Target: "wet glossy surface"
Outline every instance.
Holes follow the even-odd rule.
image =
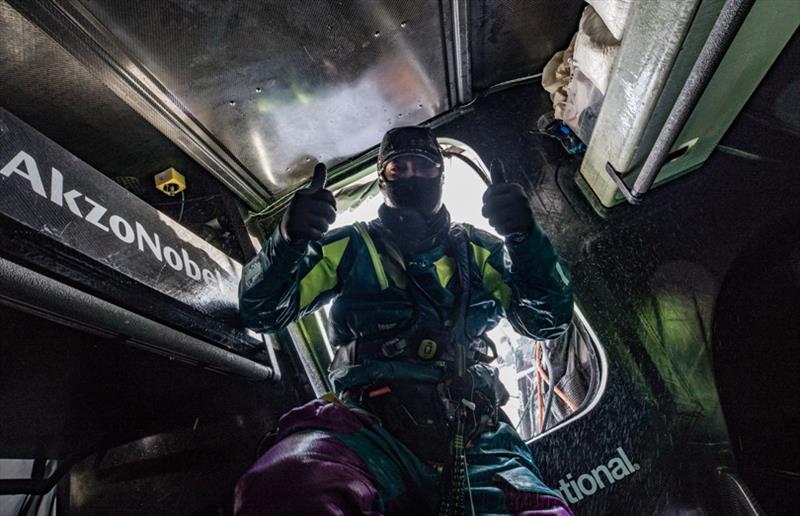
[[[444,51],[438,15],[440,2],[277,2],[171,2],[160,0],[133,2],[107,2],[84,0],[83,4],[175,98],[177,102],[209,131],[272,192],[284,190],[307,178],[316,160],[334,164],[378,143],[381,134],[390,127],[421,122],[447,109]]]

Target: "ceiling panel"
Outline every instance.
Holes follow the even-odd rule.
[[[165,88],[179,107],[203,127],[273,194],[289,189],[307,177],[316,160],[334,164],[377,144],[384,131],[393,126],[421,122],[448,109],[446,68],[438,0],[384,2],[364,1],[272,1],[142,0],[134,2],[107,2],[100,0],[81,0],[80,4],[116,39],[132,58]]]
[[[254,208],[260,208],[304,182],[318,160],[334,166],[376,145],[385,131],[393,126],[421,123],[470,101],[475,94],[498,82],[537,72],[554,52],[566,45],[576,27],[582,0],[394,0],[313,0],[293,2],[282,0],[138,0],[134,2],[109,2],[102,0],[7,0],[11,5],[55,40],[86,69],[81,72],[106,87],[193,159]],[[58,69],[60,59],[53,58],[44,69]],[[73,84],[69,87],[91,98],[91,92]],[[120,128],[115,138],[135,134]],[[92,99],[80,105],[94,111]]]

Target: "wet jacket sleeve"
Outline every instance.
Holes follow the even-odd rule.
[[[256,257],[245,265],[239,285],[240,316],[245,326],[263,332],[273,332],[281,329],[325,304],[339,293],[345,269],[352,229],[342,228],[330,231],[319,242],[309,242],[303,250],[289,245],[276,228]]]
[[[483,240],[488,255],[483,263],[477,255],[485,287],[502,304],[507,318],[518,333],[537,339],[547,340],[556,338],[566,331],[572,318],[573,306],[573,295],[567,267],[558,260],[558,254],[541,228],[536,225],[530,235],[520,241],[509,239],[504,243],[492,235],[478,231],[475,237]]]

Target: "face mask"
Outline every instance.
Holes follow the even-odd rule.
[[[385,202],[389,207],[414,209],[425,217],[429,217],[438,211],[442,203],[442,177],[430,178],[415,177],[388,181],[381,179],[380,186],[385,198]]]

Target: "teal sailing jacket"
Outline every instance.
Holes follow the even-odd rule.
[[[328,231],[320,241],[310,242],[302,249],[291,247],[276,228],[258,255],[245,266],[240,284],[240,314],[246,326],[262,332],[275,332],[332,301],[329,335],[334,347],[392,339],[401,333],[416,343],[432,334],[441,337],[443,328],[458,328],[454,342],[467,347],[505,317],[519,334],[542,340],[556,338],[566,330],[572,318],[573,297],[568,274],[547,237],[538,226],[522,241],[504,242],[495,236],[465,224],[451,226],[451,232],[466,235],[461,259],[452,241],[413,256],[402,256],[396,246],[375,229],[381,222],[377,219],[367,224],[360,223]],[[332,371],[332,379],[337,391],[372,382],[377,378],[434,381],[443,374],[426,355],[357,361]],[[469,276],[469,289],[462,286],[464,274],[459,272],[466,264]]]

